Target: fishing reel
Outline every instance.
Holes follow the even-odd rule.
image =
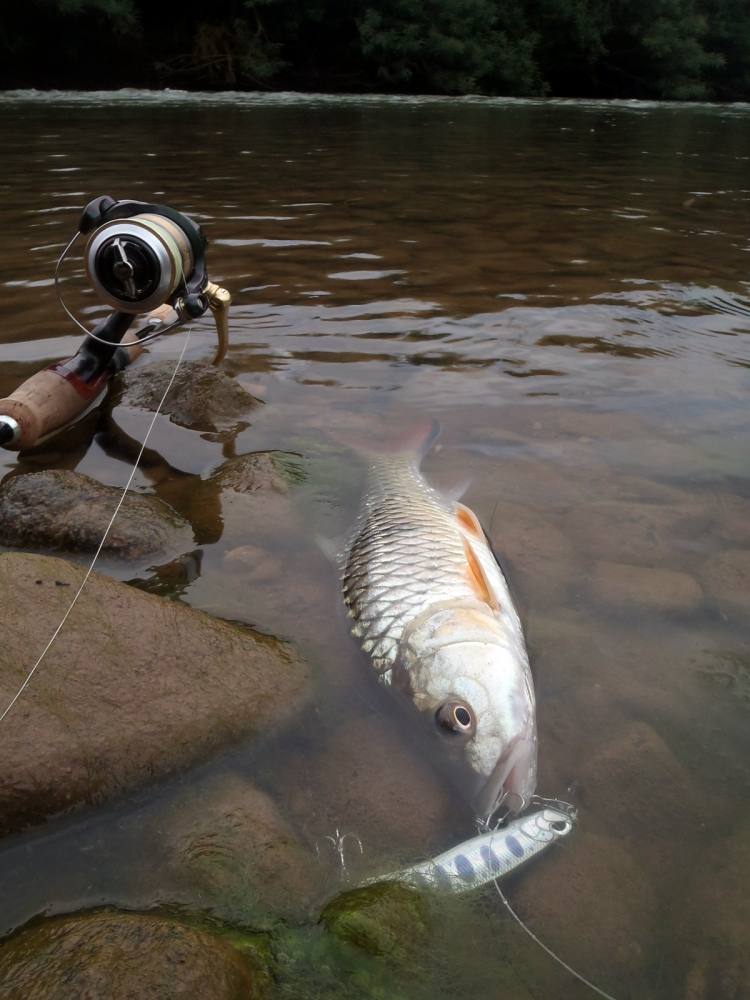
[[[84,210],[78,232],[89,237],[85,252],[86,273],[93,288],[101,299],[116,310],[131,314],[147,312],[167,304],[187,317],[198,318],[208,307],[205,255],[206,240],[199,226],[187,216],[168,207],[132,201],[117,201],[105,196],[91,201]]]
[[[87,335],[77,355],[34,375],[6,399],[0,401],[0,446],[13,449],[27,448],[67,426],[94,405],[111,377],[138,357],[147,343],[186,321],[195,320],[210,309],[215,321],[218,344],[213,363],[220,363],[228,347],[228,310],[232,299],[228,291],[208,280],[205,256],[206,240],[200,226],[186,215],[167,206],[101,196],[85,205],[77,231],[58,259],[54,278],[60,302],[68,317]],[[71,248],[81,235],[88,238],[84,254],[86,275],[96,295],[114,311],[90,331],[74,316],[59,294],[59,274]]]

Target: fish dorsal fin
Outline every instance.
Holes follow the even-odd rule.
[[[466,557],[469,583],[477,598],[495,611],[499,611],[501,607],[500,597],[492,580],[486,571],[479,550],[480,545],[489,553],[484,532],[479,521],[474,512],[461,503],[455,503],[455,511],[464,547]]]

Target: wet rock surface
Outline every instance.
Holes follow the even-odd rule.
[[[653,874],[665,877],[675,860],[669,849],[674,829],[694,829],[704,822],[705,815],[710,812],[710,803],[695,783],[691,774],[657,732],[645,722],[633,722],[621,726],[610,734],[610,738],[585,760],[580,768],[578,789],[581,801],[596,819],[599,825],[615,837],[627,838],[637,845],[640,863],[648,867]]]
[[[579,576],[582,570],[573,545],[559,525],[559,518],[554,518],[547,512],[531,508],[527,505],[499,502],[493,505],[491,523],[487,525],[492,546],[508,578],[514,594],[519,590],[536,606],[563,603],[566,599],[571,585]]]
[[[6,1000],[92,1000],[105,997],[109,1000],[172,1000],[176,998],[193,997],[202,1000],[252,1000],[266,996],[266,975],[246,957],[213,933],[161,916],[106,912],[52,919],[33,926],[0,945],[0,995]]]
[[[684,982],[679,985],[686,1000],[745,1000],[750,982],[750,950],[748,946],[748,929],[750,925],[750,898],[747,890],[750,883],[750,823],[746,822],[700,857],[692,878],[682,885],[676,896],[674,910],[677,917],[675,930],[677,967],[685,970]]]
[[[505,890],[513,906],[539,937],[568,963],[602,988],[618,996],[644,996],[644,980],[656,938],[658,910],[652,880],[639,864],[637,856],[614,838],[590,833],[579,823],[578,828],[561,846],[537,861],[515,880],[505,882]],[[587,992],[553,962],[539,963],[538,945],[519,932],[513,935],[511,961],[520,963],[523,979],[532,984],[531,994],[546,996],[583,996]]]
[[[220,488],[230,490],[242,494],[253,494],[263,491],[284,495],[289,494],[291,486],[305,479],[305,472],[300,455],[276,451],[252,453],[240,456],[227,462],[218,469],[214,477]]]
[[[370,955],[381,957],[397,963],[414,957],[427,942],[426,908],[423,897],[412,888],[396,883],[384,883],[351,890],[330,901],[322,911],[320,919],[326,928],[340,939],[356,946]]]
[[[235,431],[246,425],[249,412],[260,404],[240,383],[215,366],[201,362],[184,361],[180,366],[169,393],[160,411],[181,427],[203,432],[220,432]],[[174,372],[175,362],[171,360],[140,365],[126,369],[118,378],[113,397],[113,405],[155,411]]]
[[[733,618],[747,615],[750,610],[750,549],[735,549],[713,555],[706,561],[701,573],[707,590],[722,612]]]
[[[0,831],[6,833],[82,803],[98,802],[181,769],[244,737],[268,734],[300,708],[308,694],[309,670],[290,646],[107,579],[93,573],[66,624],[16,706],[4,721],[0,782]],[[0,587],[5,612],[0,633],[0,700],[7,705],[63,616],[82,579],[82,570],[59,559],[25,554],[1,554]]]
[[[635,611],[653,611],[662,613],[694,611],[701,603],[703,596],[701,588],[697,581],[687,573],[674,570],[636,566],[630,564],[602,561],[595,564],[589,579],[589,587],[592,599],[616,609]]]
[[[257,921],[265,909],[286,917],[300,918],[323,892],[326,871],[313,853],[301,843],[271,797],[237,774],[229,774],[208,786],[202,784],[183,794],[172,805],[164,821],[166,845],[172,856],[172,865],[180,881],[189,884],[205,900],[210,899],[222,913]]]
[[[461,830],[471,823],[471,811],[462,796],[431,766],[423,754],[404,745],[403,738],[386,720],[374,716],[352,717],[333,731],[320,748],[290,752],[274,766],[269,777],[292,817],[316,839],[331,835],[337,830],[361,838],[364,854],[360,855],[352,840],[348,841],[346,857],[352,879],[372,875],[374,861],[380,851],[392,852],[394,844],[412,860],[423,857],[447,838],[456,823]],[[331,851],[322,840],[321,850]]]
[[[579,505],[571,509],[566,518],[566,527],[571,539],[583,553],[593,559],[653,566],[672,566],[679,545],[693,539],[696,533],[706,529],[710,519],[708,512],[698,504],[674,504],[644,503],[614,500]]]
[[[31,473],[13,477],[5,481],[0,489],[0,544],[8,546],[92,553],[96,550],[122,495],[122,489],[103,485],[81,473],[66,470]],[[162,500],[128,492],[104,543],[103,553],[130,560],[136,560],[191,547],[193,533],[187,522]]]

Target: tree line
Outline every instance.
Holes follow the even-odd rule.
[[[167,86],[197,89],[285,89],[367,92],[645,98],[691,100],[750,100],[750,3],[746,0],[650,0],[649,4],[623,0],[358,0],[170,0],[26,0],[8,5],[0,20],[0,87],[76,87]]]

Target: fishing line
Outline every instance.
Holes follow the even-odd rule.
[[[516,922],[535,943],[539,946],[555,961],[579,981],[606,1000],[617,1000],[613,996],[597,986],[569,965],[545,944],[524,922],[515,911],[501,889],[496,878],[493,882],[497,892],[506,908]]]
[[[156,408],[125,486],[96,551],[80,585],[63,617],[42,652],[13,697],[0,716],[0,724],[12,709],[27,686],[68,619],[90,576],[105,544],[106,540],[133,481],[159,413],[174,382],[187,349],[192,331],[192,326],[187,330],[183,346],[168,384]]]

